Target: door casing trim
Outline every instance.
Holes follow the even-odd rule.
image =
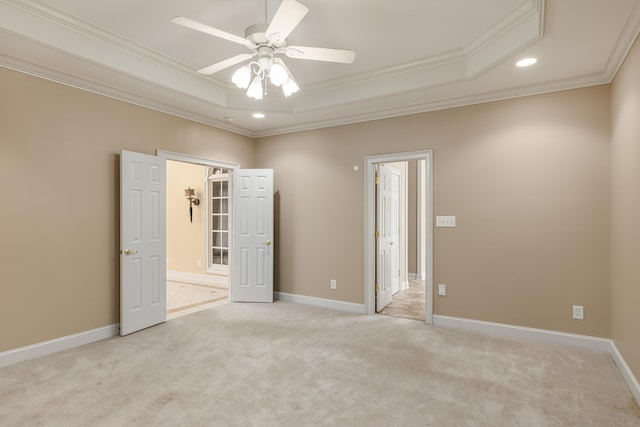
[[[421,185],[424,190],[425,202],[425,226],[422,231],[426,249],[423,255],[426,267],[425,282],[425,323],[433,325],[433,149],[419,151],[365,156],[365,209],[364,252],[365,256],[364,265],[365,270],[364,277],[365,314],[375,314],[375,188],[375,164],[415,160],[425,160],[425,167],[423,181]]]

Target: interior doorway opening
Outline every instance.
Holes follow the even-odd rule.
[[[231,225],[230,175],[239,165],[169,152],[158,151],[158,155],[167,159],[167,316],[168,320],[200,311],[229,300],[229,285],[231,279],[229,265],[231,241],[229,232]],[[186,189],[193,189],[193,197],[198,199],[198,204],[193,206],[187,197]]]
[[[375,292],[376,312],[385,315],[423,321],[425,320],[425,287],[418,261],[418,248],[423,242],[423,237],[418,231],[417,223],[418,219],[417,211],[422,195],[417,191],[418,169],[423,167],[424,159],[407,161],[375,164],[376,176],[376,286]]]
[[[419,152],[401,153],[366,157],[365,196],[365,309],[368,314],[381,313],[423,320],[430,325],[433,317],[432,226],[432,150]],[[397,302],[394,308],[394,296]]]

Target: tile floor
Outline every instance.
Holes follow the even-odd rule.
[[[220,304],[228,303],[228,291],[226,287],[203,284],[174,281],[167,281],[167,318],[168,320],[185,315],[194,313],[211,307]]]
[[[197,283],[181,282],[172,280],[167,282],[167,320],[190,314],[218,305],[228,303],[228,291],[226,287]],[[392,302],[378,314],[424,321],[425,282],[411,279],[409,289],[396,293],[393,297]]]
[[[425,283],[422,281],[414,280],[410,280],[409,285],[409,289],[401,291],[393,295],[392,302],[382,310],[379,314],[424,321],[425,319],[424,313],[425,307]]]

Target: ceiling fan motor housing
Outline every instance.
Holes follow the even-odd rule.
[[[266,32],[269,26],[266,24],[255,24],[245,29],[245,38],[249,40],[254,43],[258,48],[262,46],[269,46],[273,47],[273,49],[282,47],[286,45],[286,40],[273,40],[268,38]]]

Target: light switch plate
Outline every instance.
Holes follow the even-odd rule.
[[[454,216],[436,216],[436,227],[456,227],[456,217]]]
[[[439,284],[438,287],[438,295],[441,296],[446,296],[446,284]]]

